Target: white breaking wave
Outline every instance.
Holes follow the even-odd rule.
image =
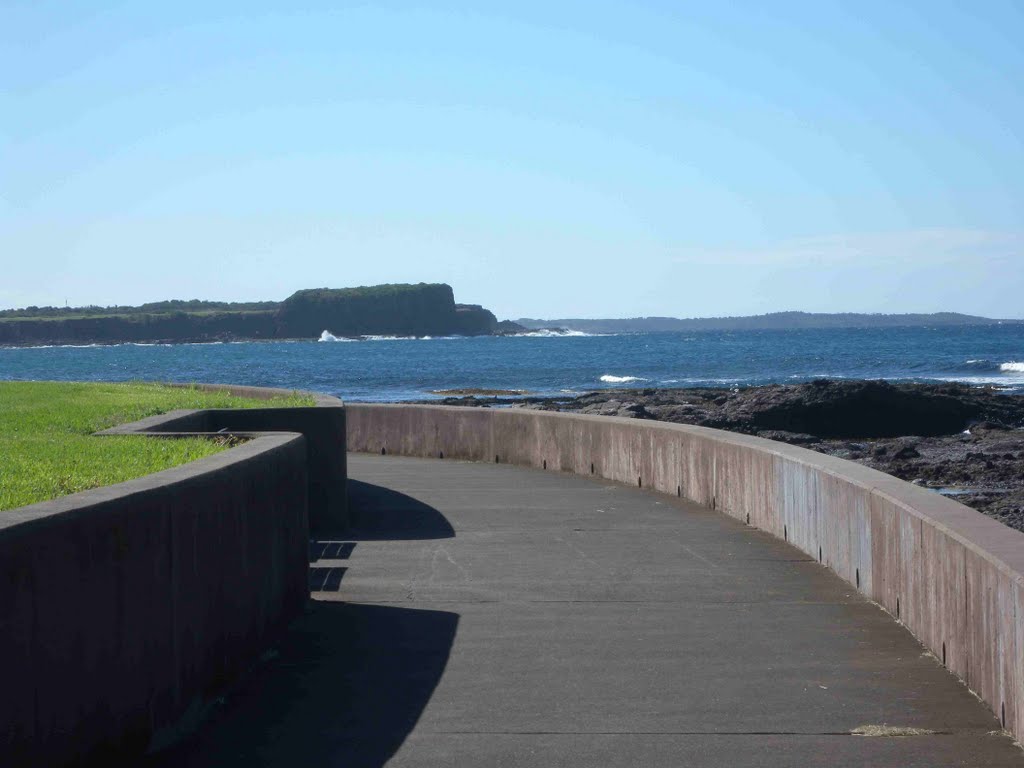
[[[575,330],[563,330],[539,329],[537,330],[511,334],[518,337],[553,338],[578,337],[604,336],[609,334],[593,334]]]
[[[1007,362],[1000,365],[1000,370],[1006,372],[1013,372],[1024,373],[1024,362],[1012,362]]]
[[[78,349],[95,348],[103,346],[121,346],[119,345],[112,345],[90,344],[81,345],[69,344],[55,344],[51,345],[30,345],[11,347],[7,347],[10,349],[24,349],[22,350],[34,349],[74,348]]]
[[[320,342],[350,342],[373,341],[446,340],[465,338],[458,336],[443,336],[439,337],[431,336],[409,336],[387,335],[364,335],[356,337],[338,337],[326,330],[324,330],[318,340]]]
[[[633,376],[617,376],[609,374],[605,374],[600,377],[600,381],[608,383],[625,383],[639,381],[647,381],[647,379]]]

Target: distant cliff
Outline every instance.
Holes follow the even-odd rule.
[[[445,284],[429,284],[407,285],[400,284],[361,288],[300,290],[285,300],[275,316],[279,336],[295,338],[314,337],[327,330],[336,335],[354,336],[371,334],[416,336],[433,335],[488,335],[496,329],[497,321],[493,314],[479,306],[455,304],[452,288]]]
[[[401,284],[342,289],[315,289],[298,291],[282,303],[236,304],[172,301],[135,307],[60,309],[35,307],[0,312],[0,345],[80,344],[134,342],[202,342],[224,340],[316,339],[324,329],[337,336],[386,335],[484,335],[496,332],[497,322],[493,314],[480,306],[455,304],[452,288],[444,284]]]
[[[623,333],[716,330],[769,330],[847,328],[882,328],[922,326],[937,327],[984,325],[999,323],[1022,323],[1022,320],[999,320],[950,312],[926,314],[809,313],[791,311],[752,316],[680,319],[669,317],[648,317],[613,319],[588,319],[578,318],[556,319],[520,319],[516,322],[528,328],[558,327],[590,333]]]

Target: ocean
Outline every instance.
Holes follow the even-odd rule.
[[[321,391],[352,401],[396,401],[433,398],[432,391],[468,388],[516,390],[539,395],[578,393],[616,387],[737,387],[770,383],[792,383],[816,378],[885,379],[896,381],[960,381],[972,384],[995,384],[1008,393],[1024,394],[1024,325],[996,324],[978,327],[707,332],[600,335],[541,332],[506,337],[372,338],[356,341],[336,339],[326,332],[322,340],[191,344],[137,344],[0,348],[0,379],[41,380],[143,380],[185,382],[220,382]]]

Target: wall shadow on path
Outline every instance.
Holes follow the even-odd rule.
[[[314,601],[308,612],[293,625],[274,658],[248,677],[227,696],[227,704],[188,741],[152,758],[146,765],[164,768],[187,766],[282,766],[357,766],[361,768],[381,767],[396,753],[420,717],[446,667],[459,619],[456,613],[372,605]]]
[[[366,604],[312,600],[304,615],[294,622],[276,650],[277,655],[259,667],[226,695],[226,703],[183,743],[147,759],[148,768],[298,766],[379,768],[395,755],[420,718],[446,668],[459,623],[458,613]],[[347,542],[312,542],[325,557],[350,556],[358,541],[435,539],[455,536],[452,527],[438,510],[412,497],[382,487],[350,480],[351,508],[357,516],[356,525],[344,536]]]
[[[350,541],[393,540],[423,540],[455,537],[454,530],[448,520],[435,508],[415,498],[388,488],[360,481],[348,479],[349,505],[353,520],[351,529],[344,536]]]

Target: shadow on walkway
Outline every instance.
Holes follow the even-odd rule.
[[[394,540],[416,540],[450,538],[455,535],[451,524],[438,510],[413,497],[381,486],[350,479],[348,483],[350,508],[353,516],[353,527],[344,536],[351,541]]]
[[[259,669],[228,694],[226,706],[185,743],[152,758],[150,766],[322,766],[382,767],[395,753],[418,721],[445,669],[458,626],[459,616],[450,612],[343,603],[313,602],[309,611],[293,625],[279,648],[279,656]]]
[[[184,743],[149,758],[145,765],[162,768],[185,766],[356,766],[372,768],[382,766],[396,753],[421,716],[445,670],[458,627],[459,615],[452,612],[314,600],[279,643],[275,657],[254,671],[226,694],[226,703]],[[404,494],[362,482],[350,481],[352,508],[359,513],[359,523],[343,537],[349,541],[310,542],[313,558],[348,559],[358,541],[434,539],[455,536],[452,527],[438,510]],[[311,569],[315,577],[327,569]]]
[[[309,588],[311,593],[340,592],[342,580],[348,569],[334,563],[320,564],[322,560],[332,561],[349,560],[359,541],[381,541],[428,540],[454,537],[454,530],[446,518],[436,509],[412,497],[381,486],[349,480],[351,508],[357,518],[352,528],[335,538],[320,537],[309,542]]]

